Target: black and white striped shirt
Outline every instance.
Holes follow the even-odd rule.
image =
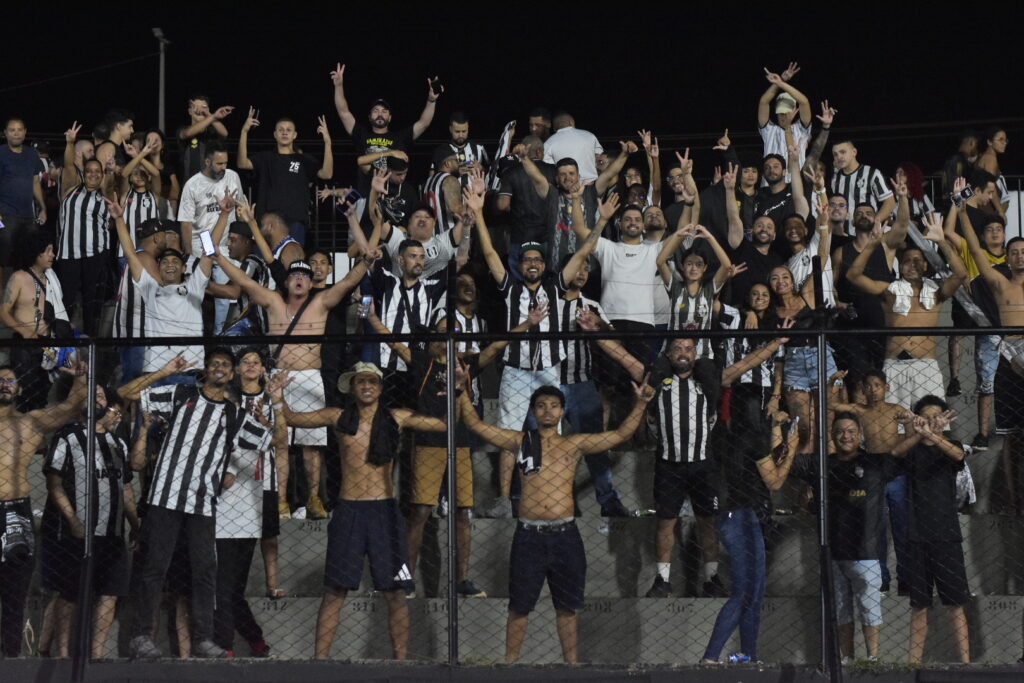
[[[225,331],[244,318],[248,318],[252,324],[253,334],[266,334],[268,327],[268,322],[266,312],[264,308],[252,302],[251,297],[242,289],[239,298],[229,307]],[[242,261],[240,268],[252,279],[265,288],[274,289],[268,266],[262,258],[257,253],[251,253]]]
[[[561,279],[561,275],[545,277],[536,290],[532,290],[523,283],[514,279],[506,272],[499,288],[505,298],[508,311],[507,329],[511,330],[527,319],[531,309],[541,303],[549,303],[548,315],[537,326],[536,332],[556,332],[560,330],[558,300],[567,289]],[[562,361],[562,342],[554,339],[548,340],[529,340],[510,343],[505,349],[504,360],[506,364],[519,369],[536,371],[552,367]]]
[[[849,218],[847,224],[847,233],[853,235],[852,220],[857,204],[869,203],[877,211],[885,200],[893,196],[891,189],[887,185],[884,175],[881,171],[868,165],[860,165],[856,170],[850,173],[834,172],[831,181],[832,192],[846,198],[849,209]]]
[[[62,260],[87,258],[104,252],[110,248],[109,217],[107,208],[100,190],[87,190],[83,183],[69,192],[60,205],[58,248],[57,258]]]
[[[720,377],[713,361],[698,358],[690,375],[686,378],[681,378],[670,369],[666,361],[659,361],[654,376],[662,378],[654,383],[654,387],[659,393],[650,404],[655,407],[659,432],[658,457],[671,462],[696,462],[705,460],[708,456],[707,444],[709,435],[717,420],[718,401],[720,389]]]
[[[564,359],[560,367],[560,385],[566,385],[587,382],[593,378],[591,342],[588,338],[566,338],[563,343]],[[567,332],[576,332],[580,331],[575,318],[579,311],[585,308],[589,308],[606,323],[611,324],[599,303],[581,295],[571,300],[567,300],[563,297],[558,300],[560,329]]]
[[[447,271],[442,271],[437,278],[421,279],[410,287],[406,288],[400,278],[384,268],[376,267],[371,274],[371,281],[380,320],[394,334],[406,334],[418,331],[419,327],[429,325],[434,317],[434,311],[445,307],[445,293],[447,285]],[[381,358],[380,363],[382,369],[405,372],[408,368],[406,364],[385,342],[380,347]]]
[[[276,492],[278,488],[277,477],[275,451],[273,447],[269,447],[260,451],[261,457],[256,473],[257,479],[262,480],[262,490]],[[241,407],[247,412],[252,412],[255,403],[261,399],[263,400],[263,416],[270,424],[274,424],[276,419],[270,395],[265,392],[258,394],[248,394],[243,392],[241,396]]]
[[[112,334],[113,338],[141,338],[146,336],[146,297],[139,291],[137,283],[133,279],[130,267],[126,266],[122,273],[117,296],[115,301],[114,322]]]
[[[478,333],[486,333],[488,330],[486,321],[477,314],[467,315],[458,308],[454,307],[454,316],[457,323],[462,332],[467,334]],[[475,354],[481,351],[480,341],[456,341],[456,352]],[[433,329],[441,319],[445,318],[446,312],[444,307],[435,308],[430,324]]]
[[[123,533],[124,509],[123,501],[124,485],[132,481],[132,473],[126,462],[127,445],[120,438],[108,432],[95,435],[94,466],[94,478],[91,488],[86,480],[87,427],[79,423],[73,423],[59,430],[52,440],[44,467],[44,473],[60,475],[62,486],[80,520],[84,521],[85,506],[91,502],[96,536],[121,538]],[[57,528],[58,538],[71,537],[67,522],[54,503],[54,511],[59,521]],[[47,517],[50,513],[51,504],[48,499]]]
[[[423,192],[424,201],[430,206],[436,219],[435,234],[442,233],[454,227],[459,218],[449,208],[445,200],[443,189],[444,182],[449,178],[453,178],[458,181],[456,176],[446,173],[436,173],[428,179],[424,185]]]
[[[124,219],[129,231],[131,242],[136,245],[136,231],[141,224],[147,220],[168,217],[168,212],[162,199],[156,196],[151,191],[139,192],[131,188],[124,199]],[[124,254],[118,241],[118,256],[123,258]]]
[[[448,147],[457,158],[460,164],[468,161],[473,162],[480,162],[485,168],[490,164],[489,157],[483,145],[469,140],[461,148],[450,141],[447,143]],[[436,170],[432,161],[431,168],[431,172]]]
[[[269,447],[271,433],[252,416],[226,401],[209,400],[195,385],[171,385],[144,389],[141,396],[141,409],[161,415],[170,426],[162,444],[154,469],[147,500],[149,504],[188,514],[214,516],[214,500],[219,495],[228,457],[233,450],[258,451]]]

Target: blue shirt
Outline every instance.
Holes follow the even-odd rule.
[[[24,145],[20,153],[13,152],[7,144],[0,147],[0,215],[23,218],[34,218],[32,189],[34,176],[42,170],[41,160],[34,148]]]

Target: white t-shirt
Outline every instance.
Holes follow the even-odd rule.
[[[821,237],[819,231],[815,230],[809,244],[805,249],[789,258],[786,265],[793,274],[795,287],[799,291],[807,280],[813,273],[812,259],[817,255]],[[835,307],[834,276],[830,255],[822,265],[823,291],[826,304],[831,307]]]
[[[422,278],[429,278],[445,268],[458,249],[454,242],[453,229],[451,228],[432,237],[427,241],[422,243],[425,254],[424,270],[421,275]],[[406,239],[410,239],[408,235],[398,228],[394,226],[385,246],[391,259],[392,265],[391,271],[397,276],[401,277],[401,268],[398,262],[398,250],[401,243]]]
[[[193,336],[199,338],[203,337],[202,303],[209,278],[198,266],[184,283],[175,285],[162,285],[144,269],[137,285],[140,293],[146,300],[146,321],[147,337],[186,337]],[[202,340],[198,339],[197,344],[189,346],[147,346],[145,354],[144,371],[148,373],[158,370],[179,353],[183,354],[185,360],[195,362],[194,367],[201,367],[204,355]]]
[[[601,267],[601,304],[610,319],[630,320],[654,325],[656,321],[655,312],[655,292],[661,286],[656,260],[662,249],[664,242],[652,243],[626,244],[622,242],[614,242],[601,237],[594,252]]]
[[[655,284],[654,289],[654,299],[655,325],[669,325],[671,302],[667,291],[664,286],[660,273],[656,268],[653,278]],[[662,244],[662,241],[652,241],[644,239],[644,243],[654,245]],[[668,266],[675,272],[675,266],[670,260]]]
[[[188,180],[182,189],[178,212],[179,222],[192,222],[192,253],[201,257],[203,253],[199,236],[199,232],[212,230],[222,212],[218,203],[227,193],[241,198],[242,190],[238,173],[228,168],[223,177],[216,182],[202,173],[195,174]],[[227,230],[220,241],[222,246],[227,245]],[[233,210],[228,222],[235,220],[235,214]]]
[[[596,166],[596,155],[603,153],[603,148],[593,133],[572,127],[559,129],[544,144],[545,152],[544,161],[553,164],[564,158],[573,158],[577,163],[581,180],[585,184],[595,181],[599,175]]]

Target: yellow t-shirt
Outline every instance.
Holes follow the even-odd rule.
[[[960,256],[964,262],[968,273],[968,282],[980,275],[980,271],[970,250],[966,239],[961,237],[960,244]],[[997,257],[986,250],[984,250],[986,256],[991,266],[1005,263],[1005,253]]]

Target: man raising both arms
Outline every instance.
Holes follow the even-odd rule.
[[[393,464],[399,445],[401,428],[438,432],[446,431],[446,423],[440,419],[422,416],[402,408],[387,409],[380,406],[384,373],[373,363],[359,362],[339,379],[338,391],[353,394],[354,406],[345,410],[333,407],[307,412],[294,412],[285,402],[284,388],[293,380],[284,373],[273,378],[267,388],[272,397],[275,410],[280,409],[289,425],[310,429],[331,427],[336,430],[340,449],[342,480],[340,496],[328,526],[328,542],[325,571],[325,592],[317,618],[315,657],[322,660],[328,657],[339,623],[341,610],[348,592],[359,588],[363,569],[364,556],[368,555],[375,589],[382,591],[388,603],[390,636],[395,659],[405,659],[408,645],[409,617],[404,588],[411,585],[412,575],[408,568],[404,524],[394,493]]]
[[[411,127],[394,132],[389,129],[392,117],[390,105],[383,98],[378,98],[372,103],[368,118],[369,128],[364,124],[358,123],[349,108],[344,91],[344,80],[345,65],[338,63],[336,69],[330,73],[335,88],[334,99],[337,112],[346,132],[353,137],[354,146],[358,155],[357,162],[360,172],[357,189],[366,197],[370,188],[371,168],[387,169],[386,157],[398,156],[408,162],[407,152],[413,141],[421,136],[429,126],[433,118],[437,101],[444,89],[436,77],[428,80],[428,94],[427,101],[419,118]]]
[[[539,427],[525,432],[500,428],[482,422],[464,390],[459,397],[462,418],[473,432],[496,447],[516,453],[516,463],[522,473],[522,494],[517,525],[511,548],[509,588],[510,599],[506,638],[506,662],[518,661],[530,614],[547,579],[556,613],[556,624],[564,660],[571,664],[577,663],[577,612],[583,605],[586,570],[586,558],[582,540],[574,520],[573,484],[578,463],[583,455],[613,449],[628,440],[638,427],[654,391],[648,384],[634,384],[636,399],[632,410],[615,431],[561,436],[559,428],[565,409],[565,396],[555,386],[542,386],[533,392],[528,405]]]
[[[356,263],[345,277],[311,299],[312,267],[304,261],[296,260],[289,265],[283,291],[272,290],[259,284],[231,262],[224,253],[217,253],[218,261],[232,282],[240,287],[252,302],[267,309],[269,335],[319,336],[324,334],[328,315],[332,309],[340,304],[362,278],[373,258],[367,254]],[[290,371],[294,381],[290,385],[288,400],[297,410],[314,411],[325,407],[325,390],[320,372],[321,354],[319,342],[277,345],[274,355],[277,369]],[[292,426],[290,444],[302,447],[303,457],[310,494],[307,503],[307,516],[312,519],[326,518],[326,512],[318,492],[320,484],[320,466],[319,449],[327,445],[327,433],[325,428],[304,428],[288,423]],[[283,457],[278,458],[279,488],[279,509],[283,518],[291,517],[286,498],[289,468],[285,449],[281,449]]]

